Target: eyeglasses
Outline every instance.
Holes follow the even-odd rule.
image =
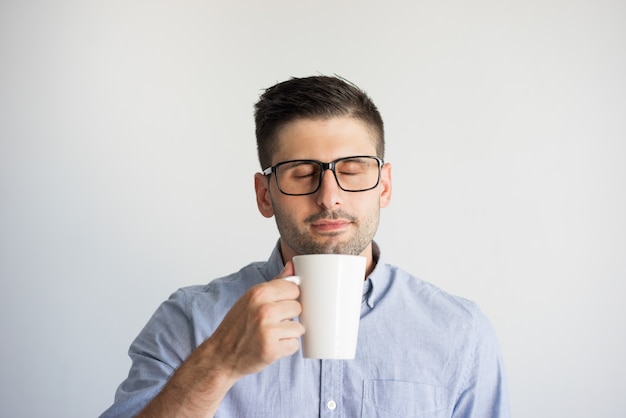
[[[263,174],[267,176],[274,173],[277,185],[281,193],[294,196],[307,195],[317,192],[321,185],[323,176],[326,170],[332,170],[339,187],[343,190],[349,192],[360,192],[373,189],[379,185],[381,169],[385,162],[381,159],[373,156],[352,156],[343,158],[327,163],[315,160],[293,160],[281,162],[263,170]]]

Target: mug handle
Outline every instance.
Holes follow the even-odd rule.
[[[289,276],[282,278],[282,279],[300,286],[301,282],[301,280],[299,276]]]

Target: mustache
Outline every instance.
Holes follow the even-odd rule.
[[[328,220],[343,219],[347,220],[351,222],[354,222],[358,219],[344,211],[339,209],[334,211],[326,211],[315,214],[308,217],[305,220],[306,223],[311,223],[316,222],[322,220]]]

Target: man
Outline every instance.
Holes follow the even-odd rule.
[[[500,352],[491,326],[474,303],[450,295],[396,267],[384,263],[377,245],[372,241],[378,225],[380,208],[387,206],[391,197],[391,166],[384,162],[383,121],[371,99],[354,85],[337,77],[318,76],[292,79],[267,89],[256,104],[255,115],[258,152],[263,172],[254,176],[258,209],[264,217],[274,216],[281,238],[267,262],[250,264],[236,273],[205,285],[180,289],[159,308],[128,351],[133,363],[128,377],[117,390],[115,402],[102,417],[244,417],[291,417],[300,416],[383,417],[413,416],[434,417],[508,417],[510,413]],[[356,358],[352,360],[305,360],[299,352],[299,338],[306,330],[294,318],[300,314],[299,287],[287,281],[274,279],[293,275],[292,256],[313,253],[336,253],[366,256],[367,264]]]

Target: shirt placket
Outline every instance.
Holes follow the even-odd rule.
[[[321,360],[321,377],[320,400],[320,417],[330,417],[328,418],[342,417],[344,409],[342,403],[343,388],[342,387],[343,361],[339,360]]]

